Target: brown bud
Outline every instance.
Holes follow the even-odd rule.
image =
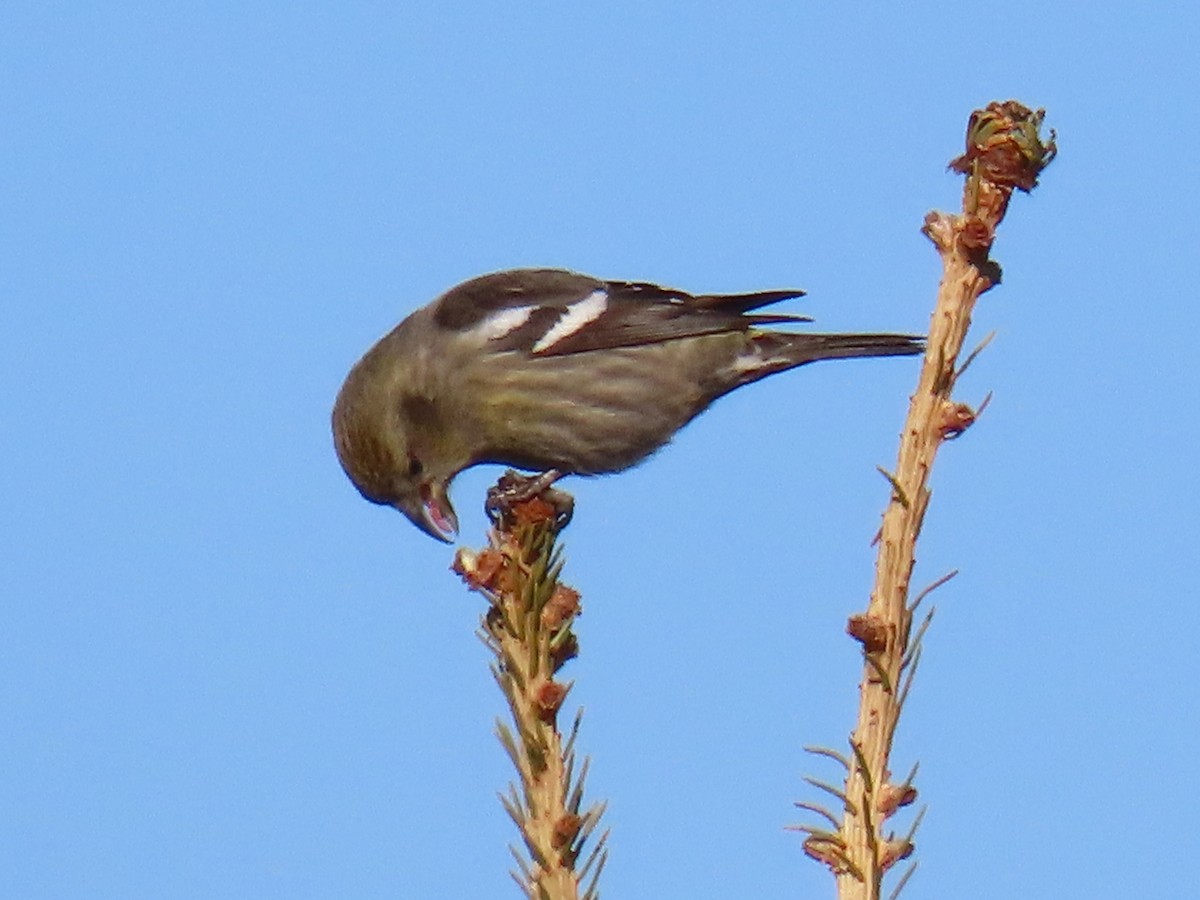
[[[578,834],[583,822],[582,816],[570,813],[566,813],[555,822],[551,839],[552,845],[556,849],[561,849],[570,845]]]
[[[542,621],[544,625],[552,630],[557,630],[566,622],[580,613],[580,595],[578,591],[565,585],[560,584],[555,589],[551,597],[542,610]]]
[[[1053,160],[1057,151],[1053,129],[1048,140],[1044,142],[1039,133],[1044,117],[1044,110],[1033,111],[1015,101],[992,102],[984,109],[974,111],[967,128],[965,153],[950,163],[950,169],[979,178],[1003,188],[1030,191],[1037,183],[1038,174]]]
[[[496,550],[488,548],[478,554],[466,548],[460,548],[456,553],[451,569],[462,577],[465,583],[473,590],[494,590],[503,589],[500,583],[504,565],[504,556]]]
[[[968,404],[945,401],[939,410],[937,425],[939,436],[945,440],[951,440],[958,437],[976,421],[976,413]]]
[[[889,630],[883,619],[870,613],[860,613],[851,616],[848,621],[846,630],[849,635],[861,643],[865,653],[877,653],[882,652],[886,649]]]
[[[534,687],[533,696],[539,719],[547,724],[552,724],[570,688],[558,682],[547,680]]]
[[[554,524],[557,519],[557,513],[554,507],[540,496],[534,496],[513,505],[512,510],[513,517],[517,525],[536,525],[545,523]]]
[[[885,785],[877,792],[876,801],[876,808],[885,818],[894,814],[899,808],[910,805],[917,799],[918,791],[911,785],[895,785],[890,783]]]
[[[896,863],[908,857],[914,852],[915,846],[909,840],[890,840],[882,843],[879,847],[878,866],[885,871]]]
[[[995,232],[993,227],[977,215],[966,215],[962,221],[959,231],[959,239],[963,248],[973,255],[981,253],[986,256],[995,239]]]

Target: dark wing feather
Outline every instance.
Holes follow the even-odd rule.
[[[754,326],[812,321],[808,317],[779,314],[746,315],[747,311],[804,295],[800,290],[781,290],[732,295],[692,295],[682,291],[639,282],[606,282],[608,304],[603,314],[587,325],[557,341],[535,355],[550,356],[648,344],[702,335],[747,330]]]
[[[701,335],[746,330],[754,326],[812,321],[808,317],[778,314],[750,314],[752,310],[804,295],[800,290],[779,290],[730,295],[698,295],[643,282],[604,281],[570,271],[550,269],[522,269],[485,275],[453,288],[436,302],[433,318],[440,327],[464,332],[510,310],[530,310],[520,324],[494,338],[494,349],[526,352],[536,356],[552,356],[640,345]],[[571,311],[572,306],[599,292],[604,299],[603,312],[557,338],[550,333]]]
[[[458,331],[465,331],[504,310],[535,305],[562,314],[569,305],[604,287],[604,282],[582,274],[556,269],[519,269],[480,276],[456,286],[436,301],[434,319],[440,327]]]

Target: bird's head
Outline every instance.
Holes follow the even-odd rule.
[[[363,497],[371,502],[396,508],[423,532],[445,543],[451,543],[458,532],[458,520],[448,495],[450,481],[463,466],[457,463],[458,455],[447,451],[443,435],[428,420],[428,402],[406,397],[397,402],[389,402],[355,390],[349,379],[333,410],[333,430],[337,455],[344,471]]]

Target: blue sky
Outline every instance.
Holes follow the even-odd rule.
[[[0,572],[0,870],[11,897],[517,897],[505,873],[513,830],[494,795],[511,777],[491,724],[504,707],[473,632],[482,606],[448,571],[452,552],[359,498],[336,466],[327,415],[340,381],[358,355],[405,314],[465,277],[510,266],[551,265],[708,291],[800,286],[811,293],[795,307],[831,330],[924,330],[938,277],[937,257],[917,231],[928,208],[957,208],[959,182],[945,172],[973,107],[1009,97],[1047,108],[1062,150],[1037,193],[1016,200],[995,248],[1006,282],[982,300],[974,336],[999,335],[961,384],[962,400],[995,397],[982,421],[940,456],[917,580],[963,573],[935,596],[939,610],[894,756],[899,770],[921,760],[921,867],[907,897],[1176,896],[1200,847],[1191,824],[1198,691],[1187,642],[1200,628],[1194,589],[1197,422],[1195,265],[1197,9],[1183,4],[725,4],[614,1],[606,4],[10,3],[0,15],[0,380],[3,560]],[[841,629],[870,589],[873,534],[889,490],[873,467],[889,466],[916,368],[910,359],[815,365],[726,398],[646,465],[615,478],[568,483],[577,500],[566,577],[585,597],[573,698],[587,708],[580,745],[593,756],[591,796],[609,799],[613,833],[605,896],[624,898],[833,896],[830,880],[787,831],[806,774],[837,777],[799,747],[843,742],[853,722],[859,656]],[[498,471],[474,470],[455,484],[465,544],[483,542],[482,493]]]

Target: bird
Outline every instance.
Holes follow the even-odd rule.
[[[824,359],[914,355],[924,351],[923,337],[904,334],[805,333],[774,328],[813,321],[807,317],[759,310],[805,294],[800,289],[766,290],[740,294],[694,294],[646,282],[606,280],[563,269],[527,268],[488,273],[459,284],[404,319],[354,364],[338,393],[331,416],[334,444],[341,467],[365,500],[399,509],[420,531],[449,544],[458,533],[458,520],[448,493],[456,474],[477,464],[500,464],[552,476],[609,474],[635,466],[669,442],[679,430],[724,394],[771,375]]]

